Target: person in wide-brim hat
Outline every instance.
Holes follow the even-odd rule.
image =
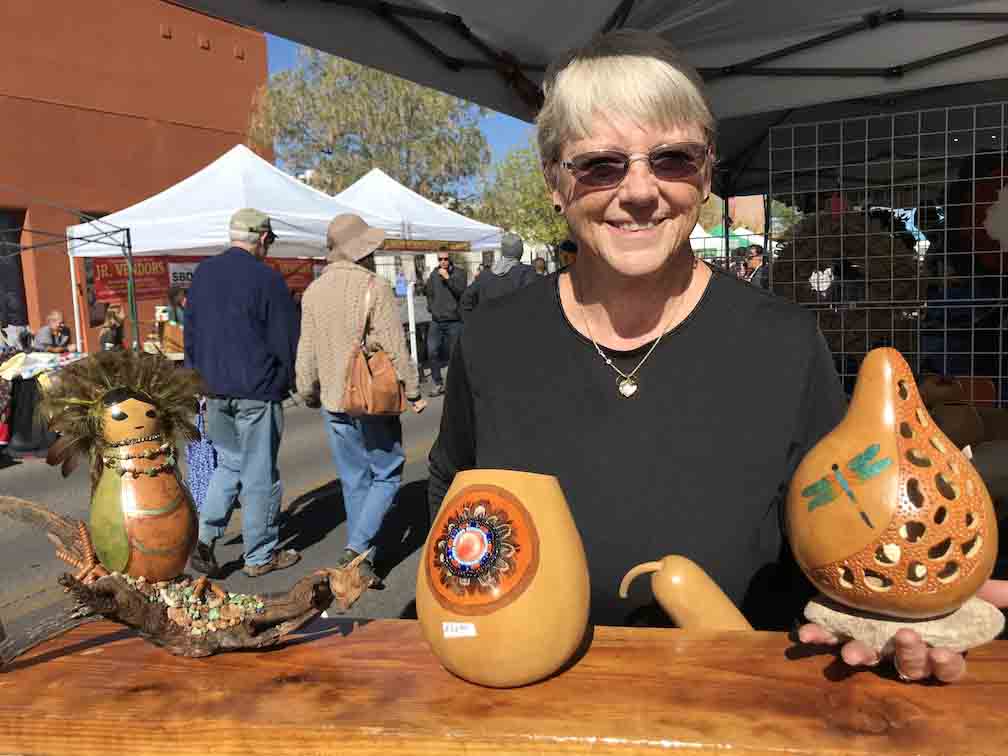
[[[335,216],[328,226],[326,240],[328,252],[327,257],[329,262],[343,260],[356,263],[370,256],[382,243],[387,235],[383,230],[370,226],[359,216],[352,214],[342,214]]]
[[[347,367],[363,340],[365,352],[370,355],[380,348],[386,353],[415,411],[422,411],[425,405],[420,396],[418,371],[410,358],[395,296],[389,283],[374,272],[373,254],[385,238],[384,231],[372,227],[355,214],[342,214],[332,219],[327,232],[328,261],[325,271],[307,287],[302,298],[302,322],[295,369],[298,390],[308,406],[321,409],[329,439],[333,461],[343,486],[343,497],[347,514],[347,544],[335,566],[344,567],[359,559],[358,570],[367,584],[381,583],[373,565],[378,531],[398,492],[405,460],[402,444],[402,427],[399,415],[348,415],[344,403]]]

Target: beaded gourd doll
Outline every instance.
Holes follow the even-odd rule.
[[[77,578],[89,583],[111,570],[153,582],[171,580],[182,573],[196,541],[197,523],[192,500],[176,469],[175,436],[194,441],[199,435],[193,423],[201,381],[194,371],[181,369],[159,356],[129,352],[103,352],[65,368],[44,398],[43,410],[51,417],[50,427],[61,435],[46,457],[49,465],[61,465],[64,477],[70,474],[83,454],[89,455],[92,463],[89,533],[83,533],[85,561]]]

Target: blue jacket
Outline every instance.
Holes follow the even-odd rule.
[[[281,402],[293,387],[298,325],[294,302],[281,274],[240,248],[232,247],[223,253],[207,259],[197,267],[187,294],[184,337],[186,365],[199,370],[211,395]]]

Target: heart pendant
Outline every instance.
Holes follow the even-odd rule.
[[[630,398],[638,391],[638,383],[632,378],[627,378],[620,381],[618,385],[619,393],[625,398]]]

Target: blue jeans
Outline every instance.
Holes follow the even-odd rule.
[[[347,518],[347,547],[361,554],[371,546],[392,503],[399,488],[405,457],[402,447],[402,428],[399,416],[371,416],[353,417],[343,413],[330,412],[323,408],[322,413],[328,433],[333,460],[340,479]]]
[[[428,357],[431,368],[431,376],[434,384],[439,386],[443,383],[441,372],[443,367],[448,365],[456,343],[461,333],[463,325],[461,321],[435,321],[430,323],[427,336]]]
[[[257,566],[270,562],[278,544],[278,519],[282,495],[282,488],[277,467],[277,458],[284,422],[282,405],[278,402],[232,398],[226,399],[208,398],[206,415],[207,434],[217,454],[217,466],[212,475],[199,516],[199,539],[207,544],[222,536],[229,521],[239,494],[242,502],[242,529],[245,565]]]

